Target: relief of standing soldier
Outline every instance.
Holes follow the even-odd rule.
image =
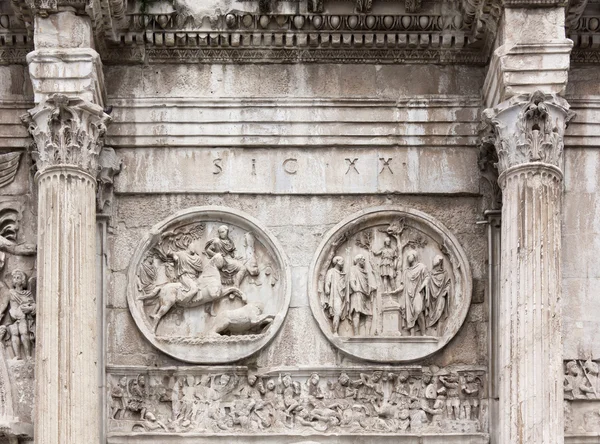
[[[23,356],[23,351],[27,358],[32,358],[35,338],[35,325],[36,303],[34,295],[35,293],[35,278],[28,279],[27,275],[21,270],[15,270],[10,274],[11,282],[8,301],[4,302],[0,310],[0,317],[4,318],[5,325],[0,326],[0,337],[6,340],[10,340],[15,358],[20,360]]]

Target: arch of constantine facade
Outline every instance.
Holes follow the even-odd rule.
[[[476,444],[583,444],[600,442],[600,175],[600,2],[593,0],[1,0],[0,5],[0,443],[71,444],[193,444],[349,444],[353,443]]]

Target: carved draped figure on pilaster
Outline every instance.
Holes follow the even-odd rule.
[[[500,413],[499,442],[560,444],[564,443],[563,394],[561,380],[563,372],[562,362],[561,265],[561,229],[564,134],[567,124],[573,116],[566,101],[554,95],[537,91],[532,94],[517,96],[483,112],[484,118],[493,130],[495,146],[498,158],[499,182],[503,194],[502,213],[501,293],[499,299],[499,393]]]

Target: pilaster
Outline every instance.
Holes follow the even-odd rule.
[[[484,113],[495,134],[495,145],[498,156],[499,181],[503,194],[501,240],[501,282],[498,326],[499,338],[499,443],[533,443],[560,444],[564,442],[562,374],[561,271],[561,224],[563,181],[563,135],[571,115],[567,102],[554,95],[536,92],[532,94],[517,96]]]

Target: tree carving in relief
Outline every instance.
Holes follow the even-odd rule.
[[[332,323],[332,333],[340,335],[340,327],[346,320],[345,336],[379,336],[384,335],[407,336],[437,336],[448,314],[452,283],[445,264],[449,259],[442,254],[443,246],[433,247],[439,253],[433,257],[429,266],[421,262],[419,251],[428,246],[428,241],[421,235],[406,227],[404,219],[400,218],[384,228],[369,229],[355,234],[355,245],[361,253],[353,254],[347,244],[342,250],[338,249],[325,276],[322,303],[323,309]],[[392,312],[397,314],[390,316],[383,315]]]
[[[387,362],[409,362],[425,357],[440,349],[457,333],[465,318],[470,305],[471,289],[471,275],[466,255],[453,235],[436,220],[419,211],[397,207],[378,207],[365,210],[340,222],[322,241],[311,268],[310,306],[322,332],[333,344],[350,355],[364,359]]]

